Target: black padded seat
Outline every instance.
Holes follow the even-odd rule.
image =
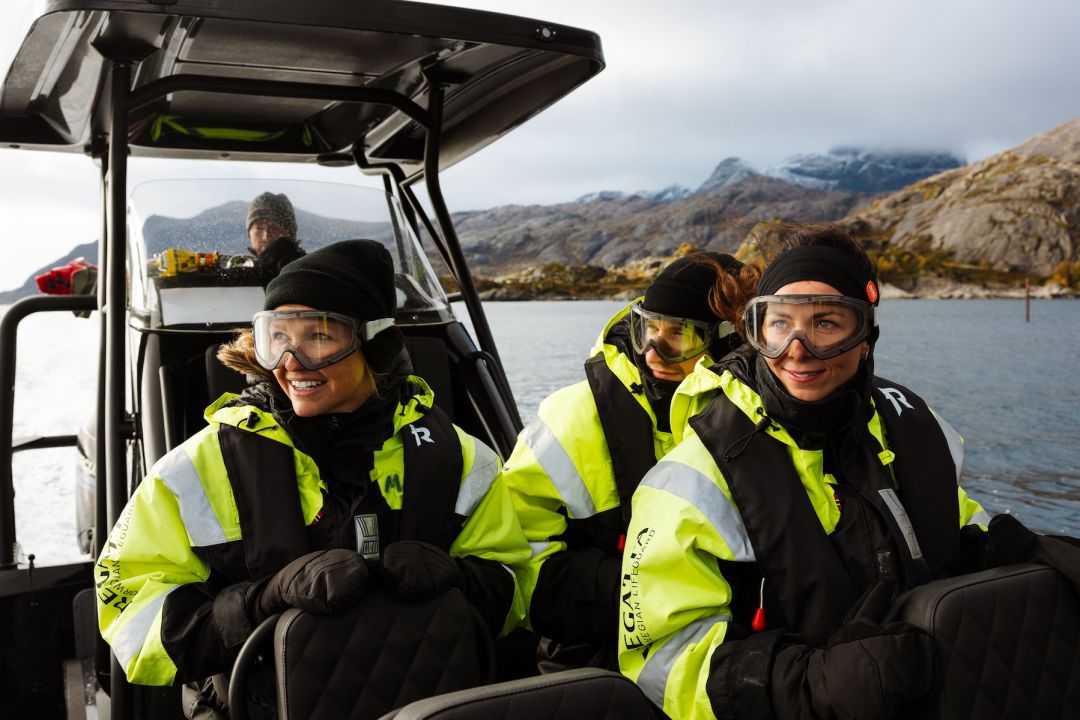
[[[903,598],[898,618],[929,631],[938,639],[945,671],[945,685],[939,693],[906,715],[926,720],[985,720],[1011,718],[1080,718],[1080,599],[1072,585],[1052,568],[1024,563],[933,582],[918,588]]]
[[[226,366],[217,357],[217,353],[222,346],[215,343],[207,347],[204,353],[204,363],[207,385],[208,403],[217,400],[224,392],[241,393],[249,384],[245,375]]]
[[[414,374],[424,379],[434,392],[435,404],[445,411],[452,421],[454,420],[454,396],[452,379],[446,343],[438,337],[411,335],[405,335],[405,346],[412,362]]]
[[[323,616],[292,610],[285,612],[277,622],[274,639],[278,712],[280,720],[335,720],[339,718],[374,718],[419,699],[480,685],[494,678],[494,654],[486,627],[461,593],[453,589],[434,599],[415,602],[398,601],[382,588],[372,588],[354,609],[338,615]]]
[[[648,720],[664,717],[633,682],[618,673],[594,668],[583,668],[516,680],[455,692],[418,701],[383,716],[380,720]]]

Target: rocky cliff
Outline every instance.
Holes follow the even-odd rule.
[[[964,167],[931,176],[855,210],[843,222],[881,251],[888,262],[906,252],[923,259],[936,255],[941,261],[990,271],[1046,277],[1064,272],[1066,281],[1078,258],[1078,238],[1080,234],[1080,118],[1040,135],[1011,150]]]

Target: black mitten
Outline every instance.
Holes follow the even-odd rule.
[[[249,588],[246,600],[253,626],[274,614],[289,608],[295,608],[319,614],[333,614],[354,606],[362,596],[363,587],[369,576],[368,568],[363,558],[353,550],[332,549],[313,552],[296,559],[265,581],[252,584]]]
[[[425,542],[408,540],[391,543],[382,553],[382,578],[385,585],[396,597],[406,600],[420,600],[435,597],[451,587],[461,587],[462,577],[457,562],[441,549]]]

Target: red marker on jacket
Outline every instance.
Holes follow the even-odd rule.
[[[762,632],[766,627],[766,620],[764,608],[764,588],[765,580],[763,576],[761,583],[759,598],[759,606],[755,613],[751,623],[752,629],[756,632]]]

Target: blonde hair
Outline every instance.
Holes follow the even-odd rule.
[[[227,367],[251,377],[256,376],[262,379],[275,380],[273,373],[261,366],[257,359],[253,332],[250,328],[239,331],[236,337],[229,343],[220,347],[216,358]],[[364,365],[364,376],[372,385],[375,397],[381,397],[380,386],[385,374],[374,371],[365,358]]]

